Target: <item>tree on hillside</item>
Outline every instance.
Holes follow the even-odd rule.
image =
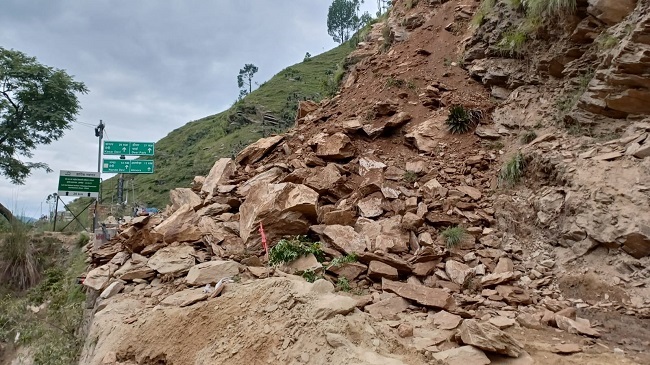
[[[40,64],[34,57],[30,57],[21,52],[0,47],[0,175],[7,177],[13,184],[23,184],[33,169],[44,169],[49,172],[51,171],[47,164],[40,162],[24,162],[20,158],[31,158],[36,146],[49,144],[63,136],[65,130],[69,129],[80,109],[77,94],[84,94],[88,92],[84,83],[76,81],[63,70],[57,69]],[[0,214],[13,221],[10,211],[0,204]]]
[[[258,67],[253,64],[245,64],[244,68],[239,70],[239,74],[237,78],[239,88],[244,88],[247,82],[248,86],[248,93],[252,92],[252,81],[254,74],[258,72]],[[241,97],[241,92],[240,95]]]
[[[392,0],[377,0],[378,11],[377,14],[378,18],[380,16],[390,8],[392,4]]]
[[[355,32],[362,26],[362,18],[358,15],[360,4],[364,1],[360,0],[333,0],[333,1],[328,10],[327,22],[328,34],[333,38],[335,42],[342,43],[346,42],[351,36]]]

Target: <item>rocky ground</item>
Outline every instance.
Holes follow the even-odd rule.
[[[196,177],[193,186],[170,191],[172,205],[161,215],[134,219],[107,245],[89,249],[93,267],[83,283],[97,294],[82,364],[334,363],[357,364],[629,364],[650,362],[649,291],[650,220],[648,195],[650,125],[645,116],[647,75],[648,29],[648,2],[579,1],[572,24],[549,30],[562,36],[549,48],[546,39],[534,39],[535,57],[527,62],[490,51],[506,26],[498,20],[518,15],[501,1],[479,29],[468,26],[479,4],[474,1],[418,1],[414,7],[397,0],[388,20],[376,24],[351,57],[340,94],[321,103],[302,102],[295,127],[288,134],[262,139],[243,150],[235,159],[218,159],[207,177]],[[261,223],[271,246],[287,236],[306,235],[321,242],[324,260],[308,255],[283,267],[268,266],[259,229]],[[475,133],[454,135],[445,126],[450,107],[459,103],[481,116]],[[497,179],[501,166],[518,152],[526,164],[524,181],[509,188]],[[595,50],[598,33],[621,29],[621,46],[608,50]],[[597,70],[579,95],[574,90],[582,76],[574,70],[587,61]],[[466,231],[458,245],[449,245],[441,232],[457,225]],[[212,286],[225,277],[237,278],[218,295]],[[323,277],[312,285],[296,274],[307,271]],[[576,100],[559,112],[556,100],[568,96]],[[589,133],[577,134],[565,124],[591,129]],[[533,129],[537,135],[520,143],[520,135]],[[351,293],[335,289],[344,277]],[[337,258],[352,256],[357,260],[337,265]]]

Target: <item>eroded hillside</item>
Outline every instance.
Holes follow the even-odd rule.
[[[361,364],[642,364],[648,362],[650,301],[648,265],[650,250],[648,178],[650,171],[647,99],[649,37],[647,1],[577,1],[575,11],[543,9],[536,18],[530,1],[395,1],[387,20],[376,23],[345,64],[350,65],[339,94],[320,103],[302,102],[293,130],[256,141],[233,158],[218,159],[207,176],[196,176],[192,185],[170,191],[171,208],[159,216],[137,218],[125,226],[117,239],[90,251],[93,266],[84,283],[98,296],[81,364],[210,364],[214,363]],[[283,256],[286,262],[270,266],[265,254],[260,225],[271,248],[271,261]],[[280,241],[300,234],[322,244],[315,246],[299,241]],[[450,120],[459,128],[470,127],[469,133],[450,133]]]

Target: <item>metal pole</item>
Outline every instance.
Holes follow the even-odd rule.
[[[117,194],[118,204],[121,205],[123,204],[124,200],[123,201],[124,189],[124,176],[123,174],[119,174],[118,183]]]
[[[55,205],[54,220],[53,227],[53,231],[56,232],[56,224],[58,217],[58,204],[59,198],[57,194],[57,197]]]
[[[95,129],[95,136],[99,138],[98,153],[97,172],[101,174],[101,168],[102,146],[102,142],[103,138],[105,125],[101,119],[99,125]],[[93,214],[93,222],[92,231],[94,234],[97,223],[98,202],[101,201],[101,184],[100,189],[99,197],[95,201],[95,208]]]

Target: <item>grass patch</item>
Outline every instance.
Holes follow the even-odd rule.
[[[392,45],[394,41],[394,34],[391,29],[387,21],[385,21],[382,30],[382,35],[383,41],[381,47],[381,51],[383,52],[387,52],[390,48]]]
[[[19,222],[12,224],[10,232],[6,234],[0,245],[0,262],[3,268],[0,274],[3,283],[7,283],[13,288],[17,290],[25,290],[37,284],[41,277],[41,270],[42,268],[37,256],[37,251],[28,233],[27,226]]]
[[[502,168],[500,172],[498,181],[500,186],[505,187],[511,187],[517,184],[521,179],[524,176],[526,164],[525,157],[522,153],[517,153],[510,158],[505,164]]]
[[[452,249],[458,246],[466,234],[466,230],[463,227],[457,226],[453,227],[449,227],[442,231],[441,235],[445,242],[445,244],[448,249]]]
[[[275,266],[289,263],[303,256],[313,254],[320,263],[324,260],[324,254],[320,247],[320,242],[312,242],[308,240],[306,236],[298,236],[292,239],[282,239],[269,251],[269,264]]]
[[[415,183],[418,179],[418,174],[412,171],[410,171],[406,170],[403,176],[403,180],[408,183]]]
[[[502,141],[485,141],[482,143],[485,148],[492,150],[499,151],[497,150],[502,150],[505,146]]]
[[[412,9],[419,4],[419,0],[408,0],[405,2],[405,6],[407,10],[411,10]]]
[[[309,269],[307,270],[305,270],[301,275],[306,281],[312,283],[321,278],[323,277],[319,275],[313,270]]]
[[[588,87],[588,86],[594,75],[593,71],[590,70],[579,76],[577,86],[573,89],[559,97],[556,101],[555,105],[557,112],[556,120],[563,124],[565,117],[575,106]],[[565,127],[569,127],[566,124]]]
[[[90,238],[88,234],[86,233],[80,233],[75,243],[77,247],[81,248],[85,246],[89,243]]]
[[[537,138],[537,135],[535,131],[533,130],[528,130],[520,136],[520,140],[522,144],[527,144],[531,142]]]
[[[562,16],[574,13],[577,7],[577,0],[527,0],[525,4],[527,18],[536,17]]]
[[[392,77],[388,77],[388,78],[386,81],[386,87],[391,88],[403,88],[406,84],[406,82],[404,80],[398,79]]]
[[[493,10],[497,0],[483,0],[479,6],[473,18],[472,19],[471,23],[476,26],[480,26],[485,23],[485,17],[490,14]]]
[[[332,260],[327,268],[328,269],[332,267],[338,267],[348,263],[358,262],[358,257],[357,255],[353,253],[353,254],[335,258]]]
[[[476,126],[480,119],[480,111],[470,110],[466,109],[463,105],[452,105],[449,110],[449,114],[446,123],[448,129],[450,133],[455,134],[463,134],[469,132],[472,128]]]
[[[618,38],[608,33],[605,32],[599,36],[596,40],[599,50],[604,51],[604,50],[608,50],[616,46],[620,41]]]
[[[34,358],[34,364],[43,365],[64,365],[77,363],[81,352],[84,340],[80,330],[82,324],[85,296],[82,286],[76,283],[76,277],[85,270],[85,254],[78,248],[68,254],[67,258],[60,260],[45,272],[43,280],[24,295],[17,293],[10,294],[0,297],[0,342],[13,342],[18,337],[18,345],[28,345]],[[47,301],[49,302],[37,315],[28,309],[28,305],[37,306]]]
[[[336,288],[340,291],[349,292],[351,291],[351,288],[350,283],[348,279],[344,277],[339,277],[336,284]]]
[[[496,46],[502,54],[513,56],[521,55],[523,53],[527,39],[528,39],[528,33],[524,30],[520,28],[514,28],[507,31],[503,34],[501,39]]]

